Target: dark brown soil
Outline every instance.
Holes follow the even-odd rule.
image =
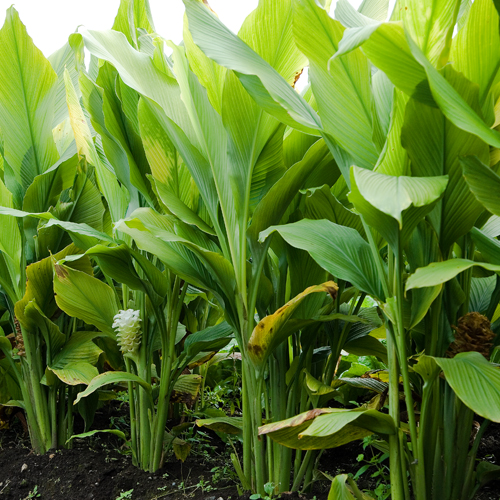
[[[154,474],[141,471],[132,465],[130,456],[124,455],[121,443],[112,436],[105,435],[87,440],[77,440],[73,450],[58,450],[39,457],[30,451],[28,441],[19,422],[13,422],[11,429],[0,432],[0,500],[25,500],[39,498],[43,500],[211,500],[248,500],[249,494],[239,497],[235,480],[229,476],[232,466],[224,452],[225,445],[216,435],[209,432],[204,434],[205,446],[203,453],[191,454],[184,464],[171,456],[160,471]],[[358,462],[357,456],[363,452],[367,461],[373,456],[370,448],[363,450],[360,443],[351,443],[340,448],[324,451],[318,469],[332,476],[341,473],[355,473],[365,462]],[[500,425],[492,424],[483,439],[478,457],[500,465]],[[308,499],[327,500],[329,483],[319,477],[308,495],[286,494],[281,497],[290,500]],[[110,417],[115,419],[115,424],[119,426],[124,409],[111,406],[97,415],[96,427],[105,428],[104,422],[109,423]],[[500,500],[500,481],[484,487],[476,496],[476,500]],[[372,467],[357,480],[359,488],[373,490],[377,484],[377,478],[370,477],[378,468]]]
[[[491,423],[481,441],[477,458],[480,460],[486,460],[497,465],[500,465],[500,424]],[[489,483],[490,484],[485,485],[477,494],[475,500],[500,500],[500,480]]]

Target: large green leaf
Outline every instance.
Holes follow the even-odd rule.
[[[412,173],[416,176],[432,176],[445,174],[449,176],[449,182],[439,207],[428,216],[438,234],[442,251],[446,254],[455,241],[469,231],[482,211],[482,207],[475,199],[468,189],[463,177],[459,158],[466,155],[477,155],[485,163],[489,158],[489,149],[486,143],[476,136],[458,128],[445,118],[440,111],[411,100],[408,105],[402,133],[402,143],[407,151],[412,163]],[[477,87],[448,67],[446,73],[450,81],[461,95],[474,109],[479,110]]]
[[[338,49],[338,44],[344,34],[344,28],[339,22],[330,18],[327,12],[319,6],[315,0],[295,0],[293,25],[295,38],[300,49],[309,58],[309,72],[323,127],[323,131],[333,138],[335,142],[352,156],[355,164],[361,167],[373,169],[378,157],[378,152],[373,142],[372,103],[370,84],[370,63],[364,54],[359,50],[354,51],[342,58],[335,59],[330,66],[329,60]]]
[[[75,155],[67,160],[60,162],[34,178],[32,183],[26,191],[23,203],[23,210],[27,212],[46,212],[51,206],[55,206],[62,191],[72,187],[75,176],[79,158]]]
[[[225,27],[211,11],[200,2],[196,0],[184,0],[189,23],[189,28],[195,42],[204,52],[208,56],[219,64],[234,71],[249,94],[255,99],[258,104],[271,113],[284,123],[300,130],[314,135],[319,128],[321,123],[316,113],[269,63],[257,54],[242,40]],[[275,8],[279,8],[282,2],[273,2]]]
[[[149,0],[121,0],[118,12],[115,18],[112,29],[124,33],[131,45],[137,48],[138,46],[138,29],[142,29],[149,33],[151,33],[155,31],[150,9]]]
[[[254,212],[248,232],[248,237],[254,246],[259,237],[259,233],[273,224],[278,224],[292,201],[316,167],[324,161],[331,161],[330,165],[333,167],[333,162],[327,146],[323,140],[317,140],[307,151],[303,158],[288,169],[283,176],[279,179],[258,204]]]
[[[113,221],[117,221],[124,216],[128,203],[126,190],[119,184],[114,174],[105,165],[97,151],[92,138],[91,132],[82,109],[68,71],[66,70],[64,76],[66,88],[66,94],[71,124],[74,133],[79,156],[84,158],[96,168],[99,187],[108,203]]]
[[[230,340],[233,336],[233,328],[226,322],[219,323],[220,324],[206,328],[200,331],[193,333],[187,337],[184,343],[184,351],[189,359],[201,352],[217,351],[224,347]]]
[[[477,352],[465,352],[457,354],[454,358],[431,358],[443,371],[446,379],[448,383],[452,388],[459,399],[476,413],[485,418],[496,422],[500,422],[500,406],[491,403],[500,399],[500,370],[487,361],[484,356]]]
[[[30,185],[35,176],[42,174],[58,160],[59,156],[52,135],[52,125],[57,76],[49,62],[35,46],[30,38],[15,9],[11,6],[7,11],[4,25],[0,33],[0,58],[2,62],[0,66],[0,126],[4,140],[4,157],[13,173],[16,182],[22,186],[23,191]]]
[[[128,189],[135,207],[139,205],[137,190],[141,192],[148,202],[152,204],[149,183],[146,177],[150,171],[139,135],[134,129],[133,124],[125,114],[124,105],[115,91],[121,89],[120,82],[116,71],[108,62],[101,66],[96,83],[82,73],[80,77],[80,84],[85,108],[89,112],[94,129],[99,133],[104,151],[118,178]],[[139,97],[135,91],[131,90],[136,95],[131,98],[137,108]]]
[[[450,49],[451,41],[461,1],[459,0],[451,0],[444,2],[437,2],[429,0],[409,0],[404,3],[404,8],[401,8],[400,19],[403,20],[404,26],[407,33],[416,43],[422,52],[432,65],[439,67],[443,66],[447,61]]]
[[[183,28],[183,40],[186,50],[186,54],[191,68],[198,78],[200,82],[207,90],[207,94],[211,104],[220,115],[222,111],[222,100],[223,84],[227,69],[221,66],[205,55],[201,49],[196,45],[190,32],[187,17],[185,14]]]
[[[189,178],[182,173],[183,169],[177,165],[178,161],[175,151],[171,151],[166,139],[172,142],[183,160],[185,166],[198,188],[213,225],[222,240],[224,236],[220,228],[219,217],[219,201],[217,189],[214,179],[210,162],[191,141],[187,135],[184,128],[179,127],[175,122],[166,115],[160,107],[152,101],[142,98],[139,107],[139,115],[141,127],[141,132],[146,141],[148,134],[153,142],[160,141],[160,144],[154,142],[151,146],[158,149],[155,153],[159,155],[158,161],[167,160],[163,169],[158,165],[157,169],[152,168],[154,176],[171,187],[183,203],[194,208],[194,199],[189,203],[185,196],[181,195],[180,189],[191,190],[193,185],[189,183]],[[181,180],[175,179],[179,174],[185,177]]]
[[[54,357],[58,354],[66,342],[66,337],[55,323],[49,319],[37,304],[35,300],[31,300],[24,308],[22,316],[22,322],[20,321],[21,325],[28,331],[35,332],[40,331],[44,339],[47,352],[47,361],[50,363]]]
[[[365,241],[355,229],[338,225],[326,220],[311,220],[305,219],[298,222],[281,226],[273,226],[262,232],[260,237],[262,241],[269,236],[272,232],[277,231],[290,245],[307,251],[319,265],[334,276],[350,282],[359,289],[381,300],[384,296],[381,283],[369,244]]]
[[[431,64],[414,40],[404,33],[403,27],[397,23],[380,23],[352,29],[347,31],[339,46],[339,50],[335,55],[335,59],[363,45],[363,50],[374,64],[385,72],[394,84],[410,96],[426,104],[431,105],[437,104],[443,113],[455,126],[479,137],[487,143],[496,147],[500,147],[500,134],[496,131],[489,128],[478,114],[466,101],[454,87],[447,81],[446,77]]]
[[[210,290],[225,305],[227,314],[233,314],[231,303],[233,301],[235,286],[235,278],[234,271],[228,260],[224,258],[216,244],[203,233],[171,216],[161,216],[149,209],[139,209],[132,214],[132,218],[118,223],[117,228],[132,237],[140,249],[153,253],[170,269],[182,278],[195,286]]]
[[[16,218],[9,215],[0,215],[0,250],[5,258],[12,285],[14,285],[14,289],[21,285],[20,281],[20,270],[22,251],[22,244],[21,233]],[[14,204],[12,195],[0,179],[0,205],[9,209],[14,209]],[[0,277],[4,280],[8,280],[8,275]]]
[[[341,22],[345,28],[351,28],[364,26],[376,23],[376,20],[372,16],[368,16],[355,9],[353,5],[347,0],[337,0],[335,7],[335,19]],[[387,14],[381,19],[376,19],[382,21],[386,20]],[[368,1],[368,4],[373,2]]]
[[[200,419],[195,420],[198,427],[206,427],[217,432],[220,432],[228,434],[232,434],[241,435],[243,428],[243,417],[214,417],[216,418]]]
[[[118,307],[115,292],[107,285],[98,279],[80,271],[74,270],[54,259],[54,291],[56,295],[56,304],[71,317],[75,317],[95,326],[108,335],[115,339],[115,334],[112,327],[114,317],[118,312]]]
[[[49,228],[53,226],[57,226],[69,233],[76,245],[83,249],[87,249],[102,241],[113,243],[114,239],[105,233],[97,230],[85,223],[79,223],[64,221],[60,221],[56,219],[50,219],[44,227],[45,228]]]
[[[244,211],[246,196],[242,197],[241,193],[246,192],[242,178],[244,174],[239,169],[234,169],[228,157],[228,137],[224,130],[222,118],[210,104],[206,91],[199,83],[194,74],[189,70],[187,61],[183,49],[172,44],[174,51],[173,57],[174,65],[183,99],[200,147],[199,151],[205,159],[209,167],[217,192],[220,207],[224,220],[228,237],[230,241],[241,232],[246,220]],[[230,247],[231,256],[234,262],[240,262],[240,243],[234,242]],[[200,165],[190,161],[177,144],[177,146],[194,178],[194,171],[200,169]],[[217,217],[212,213],[212,221],[218,222]]]
[[[68,108],[66,102],[66,94],[64,78],[65,68],[69,71],[74,86],[78,96],[80,96],[78,81],[77,61],[75,52],[68,41],[61,48],[50,55],[48,59],[57,75],[57,80],[53,121],[52,126],[54,129],[68,118]]]
[[[407,36],[407,40],[413,55],[418,62],[425,69],[431,90],[434,98],[437,104],[443,113],[453,124],[459,128],[477,136],[487,143],[495,147],[500,147],[500,134],[495,130],[490,129],[479,115],[447,80],[445,76],[434,68],[410,37]]]
[[[66,367],[79,362],[85,362],[94,365],[96,364],[100,355],[103,351],[91,341],[104,335],[100,332],[85,332],[79,331],[74,333],[56,355],[52,357],[51,369],[57,369]]]
[[[380,129],[381,140],[383,137],[384,143],[382,152],[374,169],[379,173],[396,176],[403,175],[409,175],[410,171],[410,163],[407,152],[404,148],[401,142],[402,131],[408,99],[408,97],[400,91],[393,88],[392,84],[387,82],[385,77],[381,77],[382,72],[378,72],[379,78],[374,78],[374,96],[376,100],[377,109],[382,107],[378,116],[380,124],[378,128],[383,126],[384,103],[379,101],[385,100],[384,93],[390,90],[392,95],[391,121],[386,134]]]
[[[376,229],[394,249],[398,248],[399,236],[401,231],[401,243],[407,241],[413,231],[418,224],[432,209],[443,194],[448,181],[448,176],[432,177],[420,177],[390,176],[352,166],[351,171],[351,182],[352,190],[348,199],[353,203],[356,209],[363,217],[367,224]],[[391,197],[386,195],[392,193]]]
[[[405,36],[405,32],[401,23],[376,23],[346,30],[335,54],[333,60],[362,46],[363,51],[374,65],[383,71],[394,85],[410,96],[429,105],[435,105],[427,80],[425,71],[413,56]]]
[[[463,28],[459,30],[452,43],[450,57],[454,68],[470,80],[479,85],[479,100],[481,105],[486,104],[489,91],[498,81],[498,72],[500,68],[500,39],[498,27],[499,21],[498,13],[493,2],[489,0],[479,0],[473,2],[467,15]]]
[[[326,219],[339,225],[349,227],[357,230],[364,236],[363,224],[359,215],[348,209],[336,199],[327,185],[325,185],[320,188],[316,188],[308,189],[306,193],[304,217],[310,219]]]
[[[215,235],[215,231],[186,203],[181,200],[179,191],[175,189],[175,185],[165,184],[158,180],[153,179],[154,187],[158,196],[165,206],[175,215],[185,222],[196,226],[203,231],[209,234]],[[186,191],[194,192],[191,198],[194,198],[196,192],[198,191],[190,176],[186,176],[182,185],[186,187]],[[196,201],[193,205],[197,204]]]
[[[408,241],[405,249],[405,253],[409,266],[410,273],[416,272],[416,269],[424,267],[433,262],[437,262],[442,260],[436,233],[430,224],[426,221],[422,221],[415,230]],[[434,287],[416,288],[407,294],[411,304],[411,312],[408,329],[414,328],[425,316],[431,304],[435,300],[442,288],[441,284]]]
[[[95,56],[112,64],[117,70],[124,83],[146,97],[157,103],[174,123],[182,129],[192,143],[199,147],[196,136],[185,107],[181,99],[179,86],[175,80],[156,67],[150,56],[134,49],[128,42],[124,34],[111,30],[106,31],[84,31],[81,36],[87,49]]]
[[[52,257],[48,257],[30,265],[26,269],[27,282],[24,297],[15,304],[15,314],[21,324],[29,329],[36,327],[36,322],[34,323],[24,315],[25,309],[30,302],[34,301],[40,310],[50,319],[57,309],[53,291],[53,271],[51,259],[61,259],[71,255],[80,254],[82,251],[73,245],[70,245],[63,250]],[[92,267],[88,258],[84,257],[71,263],[72,267],[82,274],[89,276],[93,271]]]

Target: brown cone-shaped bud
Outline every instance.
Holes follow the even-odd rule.
[[[471,312],[460,318],[457,326],[451,326],[455,331],[455,340],[449,347],[447,354],[448,357],[453,357],[457,354],[463,352],[469,352],[473,351],[478,352],[489,359],[491,349],[493,344],[492,342],[495,334],[492,331],[490,321],[484,316],[476,312]]]

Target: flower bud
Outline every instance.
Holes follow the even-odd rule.
[[[126,310],[120,310],[114,317],[114,322],[112,327],[116,329],[117,341],[123,354],[129,353],[133,354],[137,352],[140,346],[141,340],[140,319],[139,315],[141,311],[130,309]]]

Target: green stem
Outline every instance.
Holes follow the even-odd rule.
[[[432,427],[436,424],[432,417],[432,401],[433,389],[440,370],[436,369],[434,373],[424,382],[422,394],[422,400],[419,427],[418,444],[418,455],[424,462],[420,465],[425,468],[425,476],[432,477],[432,470],[429,470],[429,465],[426,458],[426,451],[429,447],[434,448],[432,445],[435,441],[435,433]],[[424,489],[426,498],[431,498],[431,481],[420,484],[421,476],[417,476],[417,488]]]
[[[390,297],[388,283],[387,274],[384,267],[380,253],[376,244],[373,237],[370,226],[367,225],[362,216],[360,216],[362,221],[363,225],[374,259],[379,277],[385,297],[386,298]]]
[[[137,466],[138,464],[137,434],[136,404],[136,397],[134,388],[134,384],[132,382],[128,382],[129,406],[131,441],[132,454],[133,464]],[[125,357],[125,363],[127,373],[132,373],[131,362],[129,358]]]
[[[246,363],[243,363],[242,370],[242,399],[243,421],[243,473],[246,478],[246,483],[252,483],[252,448],[251,444],[253,440],[253,435],[252,433],[253,429],[251,415],[252,409],[248,392],[250,388],[250,384],[248,380],[249,376],[247,373],[249,368]]]
[[[399,375],[397,355],[391,323],[387,322],[388,331],[387,332],[387,345],[389,369],[389,413],[395,422],[396,433],[389,436],[389,448],[391,495],[392,500],[404,500],[406,496],[404,493],[404,488],[403,484],[406,479],[402,473],[406,470],[402,465],[404,458],[401,453],[400,438],[398,431],[400,424],[399,399]]]
[[[416,463],[417,479],[417,500],[425,500],[425,471],[423,461],[423,457],[419,457],[418,451],[417,430],[412,393],[410,382],[407,357],[405,332],[403,314],[403,303],[404,299],[403,288],[403,267],[404,263],[401,242],[399,239],[397,251],[395,255],[396,279],[397,322],[397,332],[396,341],[399,354],[399,361],[402,375],[405,398],[409,423],[413,457]]]
[[[262,495],[265,494],[264,486],[265,482],[265,464],[264,445],[263,447],[264,440],[258,438],[258,429],[262,423],[262,413],[261,402],[263,378],[257,374],[257,378],[254,384],[255,389],[253,401],[254,415],[253,414],[254,420],[253,424],[254,430],[253,434],[254,442],[256,488],[256,492]]]
[[[21,329],[27,358],[23,359],[25,380],[29,382],[29,391],[32,397],[33,413],[40,430],[41,437],[43,441],[42,448],[37,452],[45,453],[52,442],[52,437],[50,429],[50,421],[48,412],[47,399],[44,393],[44,388],[40,383],[41,377],[38,376],[40,363],[36,358],[35,353],[39,356],[40,351],[36,347],[36,338],[32,335],[26,332],[21,325]]]
[[[313,450],[307,450],[307,451],[303,459],[299,469],[297,473],[294,478],[291,491],[293,492],[297,491],[304,477],[310,462],[313,454]]]
[[[51,423],[52,440],[51,444],[51,448],[53,449],[57,448],[58,443],[57,424],[57,383],[49,388],[49,407]]]
[[[164,430],[166,425],[168,414],[169,398],[173,385],[172,374],[172,370],[175,359],[175,341],[178,323],[188,284],[185,282],[181,291],[180,286],[180,278],[176,277],[174,281],[174,286],[170,297],[167,304],[168,318],[166,324],[162,314],[157,314],[157,320],[161,328],[163,361],[161,369],[160,382],[160,387],[156,418],[155,419],[155,430],[151,471],[156,471],[160,466],[163,449]]]
[[[464,484],[461,500],[469,500],[473,498],[476,489],[472,487],[472,481],[474,473],[476,462],[476,457],[479,445],[484,434],[489,425],[490,421],[485,419],[482,423],[478,432],[476,436],[472,447],[469,453],[467,467],[466,478]]]
[[[74,425],[73,409],[73,405],[75,398],[75,388],[71,386],[68,389],[67,415],[67,430],[66,439],[69,439],[73,435]],[[72,448],[73,439],[68,445],[69,448]]]

